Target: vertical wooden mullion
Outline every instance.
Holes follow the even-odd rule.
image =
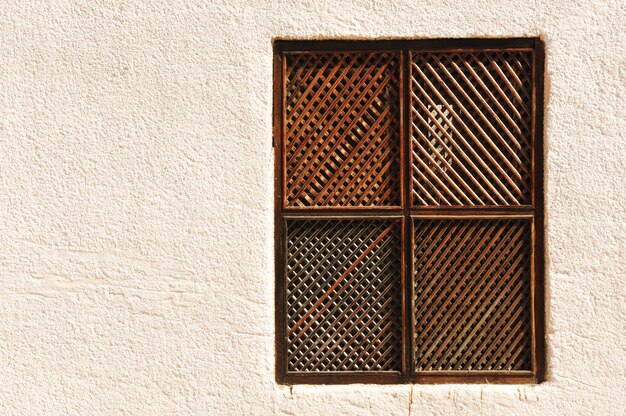
[[[276,379],[278,383],[283,383],[287,368],[286,339],[286,282],[285,275],[286,247],[285,243],[286,235],[286,227],[282,215],[284,196],[283,152],[284,140],[283,136],[284,104],[284,89],[285,61],[283,55],[275,51],[273,62],[273,80],[274,84],[273,105],[273,117],[274,127],[272,144],[274,148],[274,174],[275,192],[274,209],[275,273],[275,349]]]
[[[535,299],[536,301],[536,274],[537,270],[535,266],[537,257],[536,248],[537,233],[534,215],[531,221],[531,243],[530,286],[531,331],[531,369],[536,376],[537,372],[537,337],[536,335],[537,323],[535,318],[536,314]],[[535,149],[536,118],[536,102],[537,94],[536,75],[537,69],[536,65],[537,61],[537,57],[534,51],[531,58],[532,83],[533,81],[531,101],[531,205],[536,207],[536,165],[537,161]]]
[[[533,223],[533,263],[532,267],[533,273],[533,302],[532,316],[534,331],[534,342],[533,346],[534,366],[533,370],[538,382],[543,381],[545,376],[545,308],[544,304],[545,280],[545,258],[544,197],[544,155],[543,151],[544,145],[543,141],[544,103],[544,76],[545,54],[544,44],[542,40],[536,38],[533,56],[533,130],[532,144],[533,160],[533,203],[535,210],[535,215]]]
[[[403,375],[408,379],[413,375],[413,343],[412,280],[413,257],[412,242],[412,221],[410,215],[410,210],[412,202],[412,194],[410,189],[411,173],[411,150],[409,121],[410,117],[410,57],[407,49],[401,49],[401,110],[400,110],[402,130],[403,159],[402,182],[404,196],[403,201],[404,226],[403,233],[402,248],[405,265],[403,272],[403,283],[402,287],[403,295],[402,325],[403,331]]]

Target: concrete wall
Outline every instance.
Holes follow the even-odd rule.
[[[626,235],[625,190],[625,9],[623,1],[374,0],[370,1],[238,1],[27,1],[5,0],[0,7],[0,415],[409,415],[589,415],[625,414]],[[548,257],[547,290],[549,381],[537,386],[460,385],[281,387],[274,384],[271,107],[272,37],[438,37],[542,35],[547,43],[546,177]]]

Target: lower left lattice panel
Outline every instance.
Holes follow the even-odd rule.
[[[401,220],[287,220],[286,303],[287,370],[291,372],[376,371],[400,371],[402,351],[401,310],[402,305],[401,276]]]

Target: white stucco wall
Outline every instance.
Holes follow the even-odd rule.
[[[225,1],[30,1],[4,0],[0,6],[0,414],[5,415],[449,415],[624,415],[626,404],[626,226],[625,9],[622,0],[583,1],[464,0],[450,1]],[[284,387],[274,384],[271,107],[272,37],[438,37],[543,35],[547,45],[546,183],[548,252],[547,291],[549,381],[539,386],[439,385]]]

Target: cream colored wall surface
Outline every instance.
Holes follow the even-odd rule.
[[[486,0],[430,1],[185,1],[25,1],[3,0],[0,11],[0,414],[5,415],[618,415],[626,414],[626,242],[625,38],[626,10],[623,1],[508,1]],[[273,37],[466,37],[471,36],[543,36],[547,47],[546,176],[547,220],[547,330],[549,381],[537,386],[509,385],[279,386],[274,383],[274,309],[271,114]]]

